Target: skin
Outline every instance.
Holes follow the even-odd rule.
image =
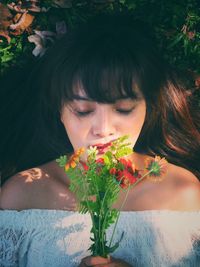
[[[61,120],[65,128],[74,149],[75,150],[81,147],[87,147],[100,143],[104,144],[120,136],[129,134],[131,144],[134,147],[142,128],[144,122],[146,111],[146,104],[142,98],[137,101],[129,99],[122,99],[112,104],[103,104],[92,101],[81,91],[77,99],[64,105],[61,114]],[[1,209],[14,209],[19,210],[35,208],[44,209],[52,209],[75,210],[76,204],[76,199],[69,189],[69,181],[64,172],[55,161],[43,165],[17,174],[9,179],[2,188],[0,205]],[[164,175],[162,183],[153,183],[146,179],[130,190],[126,204],[122,209],[128,211],[155,210],[162,210],[167,209],[171,210],[188,211],[200,210],[200,184],[197,178],[192,173],[187,170],[169,163],[168,172]],[[122,260],[112,258],[106,259],[99,257],[87,257],[81,261],[80,267],[90,266],[125,267],[131,266]],[[133,153],[130,158],[136,165],[138,169],[144,169],[146,156],[135,153]],[[125,193],[121,191],[118,202],[117,201],[114,208],[119,208]]]
[[[81,267],[91,266],[100,267],[131,267],[131,265],[119,259],[115,259],[112,257],[107,258],[99,257],[87,257],[82,260],[80,265],[78,266]]]

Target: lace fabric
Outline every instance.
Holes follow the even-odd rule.
[[[88,214],[83,215],[76,212],[52,210],[36,210],[12,211],[6,210],[0,212],[0,267],[77,267],[83,257],[88,256],[89,254],[91,221]],[[114,257],[123,259],[136,267],[200,267],[200,212],[157,211],[140,211],[138,212],[121,212],[117,228],[115,235],[114,242],[120,239],[122,232],[125,232],[119,248],[113,254]],[[111,227],[107,233],[109,239],[112,233],[113,227]]]

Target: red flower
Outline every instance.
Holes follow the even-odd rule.
[[[131,174],[128,170],[124,169],[126,170],[119,171],[121,170],[117,171],[116,176],[116,180],[120,182],[120,186],[125,189],[126,188],[130,185],[134,184],[137,180],[138,177],[133,175],[134,174]]]
[[[109,170],[109,171],[111,175],[115,175],[117,171],[116,168],[115,169],[114,167]]]
[[[111,175],[115,175],[116,180],[121,184],[119,185],[123,188],[127,188],[130,185],[134,184],[141,176],[139,172],[139,170],[137,170],[131,160],[127,160],[127,159],[122,158],[118,160],[118,164],[119,162],[118,168],[116,168],[114,167],[109,170],[109,172]]]
[[[120,157],[119,162],[125,166],[125,167],[129,167],[133,165],[132,164],[131,160],[127,160],[123,158],[121,158]]]
[[[102,158],[98,158],[96,161],[96,163],[102,164],[103,166],[104,162],[104,159]]]
[[[131,160],[127,160],[123,158],[122,158],[118,160],[120,161],[119,162],[124,166],[124,168],[131,172],[134,172],[135,171],[135,167]]]
[[[96,171],[99,175],[101,173],[102,169],[102,168],[104,164],[105,163],[103,158],[99,158],[96,160],[97,166]]]
[[[190,40],[194,39],[194,38],[196,34],[194,31],[191,31],[187,32],[187,35]]]
[[[84,170],[87,171],[89,170],[89,166],[84,162],[81,161],[80,163],[82,164]]]

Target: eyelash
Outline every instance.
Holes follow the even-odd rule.
[[[75,111],[76,115],[80,117],[85,117],[91,114],[92,113],[93,113],[92,109],[91,111],[82,111],[84,112],[80,111]],[[122,115],[128,115],[135,109],[133,108],[126,110],[120,109],[116,109],[116,112],[120,113]]]
[[[75,112],[77,116],[82,117],[89,115],[94,111],[89,111],[83,112],[77,111]]]
[[[120,109],[116,109],[117,112],[123,114],[123,115],[127,115],[131,113],[134,109],[135,108],[133,108],[126,110]]]

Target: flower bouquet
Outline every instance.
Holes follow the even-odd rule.
[[[81,155],[86,152],[82,147],[69,158],[66,156],[61,156],[57,161],[61,167],[63,167],[70,180],[70,190],[75,193],[78,205],[78,211],[83,214],[88,213],[90,214],[92,222],[91,237],[92,244],[89,249],[91,252],[92,256],[99,256],[106,257],[117,249],[122,238],[123,238],[123,233],[119,241],[112,245],[113,239],[120,213],[126,201],[129,191],[133,187],[146,177],[160,177],[164,169],[166,161],[164,158],[156,157],[147,162],[146,170],[142,176],[140,170],[136,169],[131,160],[125,158],[133,152],[128,141],[128,136],[123,136],[110,143],[105,153],[100,152],[100,158],[97,147],[90,147],[87,151],[87,162],[81,162]],[[121,190],[125,190],[127,192],[119,210],[114,208],[113,205],[117,200]],[[113,223],[114,226],[110,241],[107,240],[106,235],[106,231]]]

